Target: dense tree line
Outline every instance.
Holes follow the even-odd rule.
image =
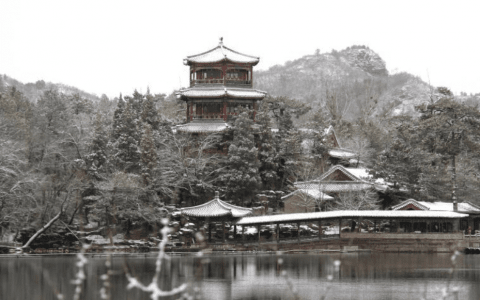
[[[136,91],[131,95],[93,101],[76,94],[65,94],[53,89],[46,89],[36,103],[30,101],[14,87],[2,87],[0,94],[0,226],[3,232],[14,232],[27,227],[39,228],[61,212],[60,221],[68,225],[95,222],[110,225],[121,225],[128,230],[135,224],[155,224],[168,205],[196,205],[210,199],[217,189],[223,197],[239,205],[254,206],[255,195],[267,191],[292,191],[294,181],[315,179],[329,167],[324,158],[329,147],[325,142],[325,129],[333,124],[343,146],[357,152],[356,164],[369,168],[375,176],[389,183],[393,201],[410,197],[422,200],[450,200],[454,192],[459,200],[476,201],[474,196],[478,191],[478,173],[480,162],[478,151],[480,114],[476,107],[456,101],[448,89],[441,88],[430,95],[430,103],[417,107],[418,116],[392,116],[376,99],[375,89],[366,81],[357,96],[365,100],[355,119],[345,118],[342,112],[347,99],[333,88],[321,97],[319,105],[310,105],[284,97],[268,97],[260,105],[253,123],[251,110],[242,112],[232,121],[230,129],[225,132],[207,135],[190,135],[173,132],[174,125],[184,122],[184,105],[173,96],[143,94]],[[212,153],[210,149],[228,149],[228,154]]]

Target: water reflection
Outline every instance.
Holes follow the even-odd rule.
[[[164,262],[160,280],[162,289],[169,290],[187,281],[191,294],[196,286],[200,289],[201,299],[293,299],[293,295],[280,271],[285,270],[293,285],[297,289],[301,299],[317,299],[326,291],[327,285],[331,286],[327,299],[419,299],[426,294],[429,299],[438,299],[447,283],[451,266],[450,254],[384,254],[380,253],[368,254],[336,254],[329,255],[281,255],[283,263],[279,264],[277,255],[214,255],[206,257],[184,256],[175,256]],[[73,286],[70,282],[75,273],[75,256],[55,256],[57,257],[0,258],[0,299],[56,299],[55,294],[59,292],[65,294],[67,299],[71,299],[73,292]],[[130,269],[131,273],[144,283],[149,283],[154,273],[154,255],[113,257],[113,269],[119,271],[112,278],[112,299],[149,299],[148,295],[137,290],[126,291],[127,282],[124,275],[125,268]],[[460,288],[459,299],[480,299],[480,289],[477,283],[480,278],[480,255],[459,255],[457,262],[457,270],[452,277],[452,285]],[[102,286],[100,276],[106,272],[104,257],[90,257],[86,269],[88,278],[84,286],[84,299],[100,299],[99,291]],[[341,260],[340,268],[336,271],[332,263],[336,260]],[[329,282],[328,275],[333,275],[333,279]]]

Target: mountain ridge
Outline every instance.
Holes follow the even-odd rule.
[[[11,77],[5,74],[0,74],[0,92],[5,89],[11,86],[22,92],[24,96],[32,102],[35,103],[39,100],[43,93],[48,90],[53,89],[65,94],[69,95],[78,94],[83,98],[85,98],[94,102],[97,102],[101,99],[97,95],[84,91],[76,87],[67,85],[62,83],[58,83],[46,82],[43,80],[38,80],[34,83],[23,83],[18,80]]]

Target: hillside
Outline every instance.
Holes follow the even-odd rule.
[[[11,86],[13,86],[18,90],[22,92],[30,101],[36,103],[44,91],[52,89],[58,90],[60,92],[69,95],[74,94],[78,94],[82,97],[90,100],[96,102],[100,100],[98,96],[86,92],[75,87],[74,87],[59,83],[46,82],[42,80],[39,80],[34,83],[27,83],[25,84],[17,80],[6,75],[0,75],[0,91],[1,91]]]
[[[385,62],[377,53],[365,46],[353,46],[340,51],[333,51],[329,53],[317,53],[305,56],[296,60],[287,62],[283,65],[276,65],[264,71],[256,72],[255,77],[256,88],[267,91],[271,96],[287,96],[305,102],[310,103],[315,107],[323,104],[327,97],[335,90],[335,97],[342,98],[346,109],[346,118],[353,119],[364,105],[365,99],[372,99],[378,102],[378,110],[389,106],[391,114],[414,114],[414,106],[429,100],[432,88],[419,78],[407,73],[389,74]]]

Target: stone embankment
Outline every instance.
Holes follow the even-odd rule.
[[[467,248],[480,248],[480,237],[474,236],[466,236],[462,233],[427,233],[417,234],[413,233],[387,234],[377,233],[373,234],[353,233],[342,233],[340,238],[319,239],[314,237],[304,238],[300,241],[295,239],[287,240],[282,240],[278,243],[274,241],[249,242],[244,244],[240,242],[208,244],[201,247],[187,246],[183,243],[169,243],[165,250],[169,252],[194,252],[202,250],[206,252],[217,251],[267,251],[308,252],[336,251],[343,252],[365,251],[380,252],[440,253],[451,252],[455,250],[463,251]],[[93,253],[142,253],[159,251],[154,241],[125,240],[119,238],[107,239],[99,237],[90,238],[91,246],[86,252]],[[79,252],[80,248],[76,246],[63,246],[58,248],[42,248],[28,249],[25,253],[37,254],[74,253]],[[14,253],[14,247],[0,247],[0,253]]]
[[[335,239],[308,239],[301,241],[295,241],[265,242],[256,243],[228,245],[216,245],[210,248],[214,251],[234,250],[237,251],[293,251],[306,252],[310,251],[314,252],[323,251],[362,251],[369,250],[373,252],[399,252],[422,253],[438,253],[451,252],[455,250],[462,251],[468,247],[479,247],[480,243],[480,238],[465,237],[462,233],[443,233],[403,234],[372,234],[350,233],[342,233],[341,238]]]

